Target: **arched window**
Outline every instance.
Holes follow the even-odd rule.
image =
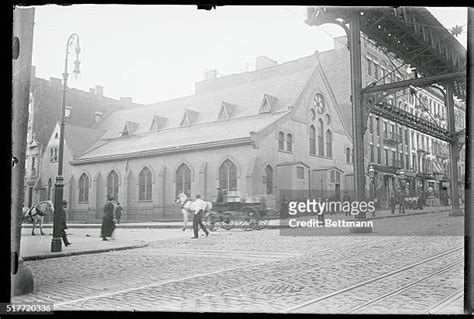
[[[316,130],[314,126],[312,124],[310,127],[310,154],[316,154]]]
[[[48,187],[47,200],[51,200],[52,198],[52,184],[53,186],[52,180],[53,179],[49,178],[48,183]]]
[[[269,164],[265,169],[265,174],[266,190],[266,194],[273,194],[273,169]]]
[[[318,155],[323,156],[324,156],[324,125],[322,120],[320,118],[318,121]]]
[[[177,169],[175,178],[176,180],[176,197],[179,193],[183,192],[189,197],[191,197],[191,171],[189,167],[185,164],[183,163]]]
[[[146,167],[144,168],[143,168],[139,175],[139,199],[140,201],[147,200],[152,200],[152,175],[150,170]]]
[[[113,170],[112,170],[108,176],[107,179],[107,196],[111,196],[115,198],[116,199],[118,199],[118,186],[119,178],[117,173]]]
[[[84,173],[80,176],[79,181],[79,203],[87,203],[88,201],[89,184],[89,180],[88,176]]]
[[[326,156],[328,157],[332,157],[332,134],[330,130],[328,129],[326,132]]]
[[[278,149],[280,150],[284,150],[284,134],[283,132],[279,132],[278,139]]]
[[[287,150],[288,152],[292,152],[292,148],[293,138],[292,134],[287,134]]]
[[[54,161],[57,161],[58,160],[58,156],[57,153],[58,149],[56,148],[54,148]]]
[[[350,164],[351,163],[350,159],[351,151],[349,147],[347,147],[345,151],[346,161],[346,163]]]
[[[237,168],[235,164],[231,161],[227,159],[222,164],[219,168],[219,187],[222,189],[226,189],[229,191],[236,191],[237,189]]]
[[[50,148],[50,161],[53,162],[54,158],[54,152],[53,148]]]

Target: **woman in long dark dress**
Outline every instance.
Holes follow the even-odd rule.
[[[107,199],[107,201],[104,206],[104,213],[102,223],[101,232],[101,236],[103,241],[108,241],[107,237],[111,237],[115,228],[114,215],[114,206],[113,202],[114,198],[110,196]]]

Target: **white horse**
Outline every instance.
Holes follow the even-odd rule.
[[[194,201],[193,201],[187,197],[187,195],[183,192],[182,192],[178,194],[176,201],[178,203],[181,205],[181,211],[183,215],[183,219],[184,225],[182,230],[184,231],[186,229],[188,221],[189,221],[189,214],[194,213],[195,211],[194,205]],[[204,212],[207,212],[212,209],[212,203],[210,202],[205,201],[206,205]]]
[[[35,205],[31,208],[23,207],[23,220],[27,220],[33,223],[32,235],[36,235],[35,230],[36,223],[40,224],[39,225],[41,235],[44,235],[42,227],[43,220],[45,215],[49,215],[54,213],[54,206],[51,200],[46,200],[48,201],[43,201]]]

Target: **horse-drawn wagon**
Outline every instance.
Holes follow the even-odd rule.
[[[245,230],[258,230],[266,228],[268,224],[268,209],[266,206],[265,195],[250,196],[236,191],[229,191],[223,198],[222,202],[212,202],[212,208],[205,216],[205,222],[207,227],[212,231],[222,228],[228,230],[232,229],[237,223]]]

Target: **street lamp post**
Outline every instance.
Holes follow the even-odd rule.
[[[376,193],[376,178],[375,178],[377,173],[374,168],[373,165],[370,165],[368,171],[368,172],[370,179],[372,185],[371,198],[374,202],[377,202]],[[372,213],[372,216],[375,217],[375,209]]]
[[[60,123],[59,159],[58,160],[58,172],[55,184],[55,196],[54,203],[55,211],[53,223],[53,237],[51,245],[51,252],[59,252],[62,250],[61,237],[62,228],[61,221],[61,214],[59,213],[63,206],[63,191],[64,187],[63,166],[64,137],[65,125],[65,111],[67,87],[68,71],[68,60],[69,50],[75,47],[76,58],[75,65],[73,72],[77,77],[80,72],[79,66],[80,66],[79,56],[80,50],[78,34],[74,33],[69,36],[67,41],[65,59],[63,78],[63,84],[62,101]]]

